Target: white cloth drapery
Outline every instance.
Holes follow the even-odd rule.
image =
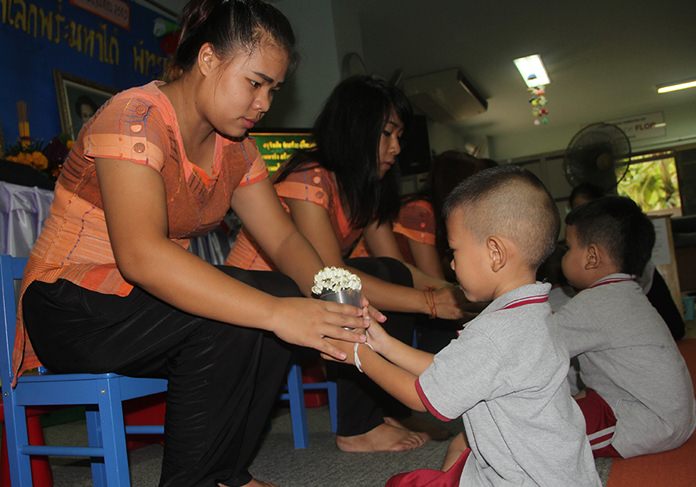
[[[54,195],[53,191],[39,188],[12,184],[0,180],[0,254],[7,254],[17,257],[27,257],[41,230],[44,221],[48,215]],[[207,235],[196,237],[191,240],[190,250],[197,255],[214,264],[223,264],[230,245],[226,236],[214,231]]]
[[[0,180],[0,254],[7,254],[18,257],[28,256],[31,248],[41,230],[43,223],[49,212],[50,206],[53,200],[53,192],[49,190],[12,184]]]

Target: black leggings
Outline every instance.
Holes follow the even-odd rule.
[[[656,269],[653,275],[653,280],[651,288],[646,296],[655,309],[657,310],[667,325],[674,339],[677,341],[683,338],[685,334],[685,324],[680,311],[675,304],[670,291],[664,279]]]
[[[129,376],[167,378],[165,442],[160,486],[184,487],[193,486],[216,486],[218,482],[231,486],[244,485],[252,479],[247,469],[252,460],[283,381],[290,355],[290,349],[273,335],[255,329],[233,326],[184,313],[136,287],[126,298],[84,290],[64,279],[51,284],[36,282],[30,285],[23,299],[24,318],[29,336],[39,358],[46,367],[57,373],[95,373],[114,372]],[[279,273],[252,271],[220,266],[221,270],[239,280],[276,296],[302,296],[293,280]]]
[[[399,418],[407,417],[411,413],[408,408],[388,394],[365,375],[359,372],[355,367],[329,362],[327,366],[329,378],[337,382],[338,394],[338,425],[337,434],[341,436],[352,436],[367,432],[384,422],[384,416]],[[411,287],[413,283],[411,274],[407,267],[397,260],[389,258],[357,258],[347,260],[346,264],[370,275],[392,283]],[[383,326],[389,334],[407,344],[412,342],[413,332],[417,315],[409,313],[383,312],[388,317]]]

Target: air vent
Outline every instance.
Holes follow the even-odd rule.
[[[440,122],[450,122],[459,121],[487,111],[487,101],[479,95],[458,69],[451,69],[433,73],[404,79],[403,85],[404,91],[413,105],[431,119]]]

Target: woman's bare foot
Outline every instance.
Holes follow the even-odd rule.
[[[418,416],[410,416],[401,420],[390,417],[384,417],[385,423],[408,430],[418,432],[423,434],[434,441],[443,441],[449,439],[453,434],[446,428],[434,422],[430,422]]]
[[[336,444],[339,449],[346,452],[366,452],[389,451],[402,451],[411,450],[423,446],[428,440],[427,435],[415,432],[389,424],[384,423],[363,434],[352,436],[336,436]]]

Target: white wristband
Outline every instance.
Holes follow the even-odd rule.
[[[360,343],[355,341],[354,346],[354,363],[357,369],[362,373],[364,373],[362,369],[362,365],[360,359],[359,360],[358,350]],[[374,351],[374,349],[370,343],[366,342],[363,344],[367,345],[370,349]]]

